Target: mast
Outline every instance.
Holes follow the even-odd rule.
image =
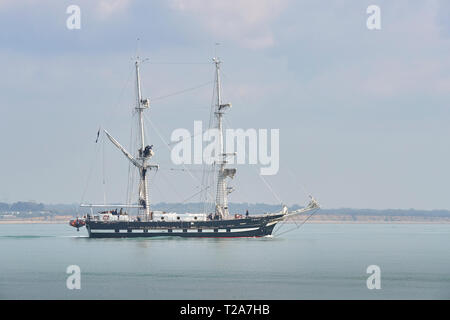
[[[152,149],[153,146],[145,145],[144,129],[143,114],[144,110],[149,108],[150,104],[149,99],[142,99],[140,83],[140,76],[139,67],[141,59],[137,57],[135,62],[136,74],[136,79],[137,97],[135,110],[138,114],[139,130],[140,133],[138,155],[137,159],[140,164],[138,167],[140,175],[139,188],[139,196],[138,203],[142,206],[139,210],[145,221],[152,220],[152,215],[150,209],[150,205],[148,191],[148,186],[147,169],[158,168],[157,165],[147,163],[150,157],[152,157],[154,153]]]
[[[213,58],[213,62],[215,63],[216,73],[216,91],[217,95],[216,110],[215,114],[217,118],[217,127],[219,134],[219,153],[218,161],[219,167],[217,183],[216,200],[215,213],[220,219],[224,219],[229,216],[228,203],[228,194],[232,192],[233,188],[228,188],[226,178],[229,177],[233,178],[236,172],[236,169],[227,169],[226,167],[228,154],[225,152],[223,134],[223,116],[226,109],[231,107],[231,103],[222,104],[220,77],[220,67],[221,61],[217,58]]]
[[[144,147],[144,134],[143,113],[143,107],[142,109],[143,103],[141,93],[140,80],[139,65],[140,61],[138,56],[135,62],[136,74],[137,97],[136,105],[136,109],[138,112],[139,118],[140,138],[140,146],[142,150]],[[146,107],[148,108],[148,104]]]
[[[139,138],[138,154],[136,158],[121,145],[110,133],[105,130],[104,131],[108,138],[139,171],[139,183],[138,187],[139,193],[137,206],[139,209],[139,215],[142,216],[144,221],[152,220],[152,214],[150,207],[148,185],[147,170],[156,169],[160,167],[156,164],[148,163],[149,159],[154,155],[153,145],[146,145],[145,142],[143,114],[144,110],[148,109],[150,105],[150,99],[143,99],[141,93],[140,79],[139,66],[142,61],[138,55],[135,62],[136,80],[136,105],[135,109],[138,114]]]

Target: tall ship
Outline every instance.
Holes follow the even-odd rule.
[[[135,63],[136,104],[134,108],[138,118],[138,146],[136,154],[129,153],[108,131],[102,130],[114,146],[118,148],[138,172],[138,196],[137,203],[131,204],[81,204],[83,208],[89,207],[91,211],[82,218],[77,218],[70,221],[71,226],[78,229],[85,226],[90,238],[125,238],[148,237],[186,237],[193,238],[204,237],[223,238],[246,237],[262,237],[271,235],[276,225],[296,215],[314,212],[319,209],[319,205],[315,199],[310,196],[310,201],[305,207],[291,212],[285,205],[281,206],[280,211],[256,215],[230,213],[228,205],[228,196],[234,188],[228,187],[228,181],[236,175],[236,168],[228,168],[228,158],[236,154],[226,153],[224,145],[224,129],[223,124],[225,112],[231,108],[231,104],[222,102],[220,77],[221,63],[220,58],[212,58],[215,66],[214,93],[214,126],[219,132],[218,149],[220,153],[214,163],[215,187],[214,204],[209,211],[198,213],[178,213],[152,210],[151,204],[149,200],[149,170],[159,170],[159,165],[150,161],[155,153],[152,146],[145,141],[144,112],[150,108],[150,100],[142,97],[141,90],[140,67],[142,60],[137,56]],[[126,210],[137,210],[137,214],[133,215]],[[93,213],[93,208],[100,209],[97,213]]]

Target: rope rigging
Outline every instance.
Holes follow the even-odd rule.
[[[168,94],[160,96],[158,96],[152,99],[152,101],[156,101],[160,100],[177,95],[181,94],[198,89],[206,86],[212,83],[212,81],[208,81],[208,82],[192,87],[182,90],[173,92],[173,93]]]
[[[169,146],[180,143],[181,142],[189,140],[200,135],[202,135],[208,131],[203,131],[203,132],[192,135],[189,137],[185,139],[180,139],[180,140],[168,143],[167,142],[167,146]],[[159,150],[160,147],[155,147],[157,148],[153,148],[154,151]]]
[[[100,148],[100,145],[96,143],[94,147],[95,154],[94,156],[94,160],[91,165],[89,171],[87,179],[85,185],[85,187],[82,194],[80,203],[83,203],[84,201],[85,196],[91,180],[94,167],[97,160]],[[78,207],[77,208],[78,210]]]
[[[169,152],[171,151],[170,149],[170,145],[162,135],[158,129],[150,119],[144,114],[144,119],[147,121],[157,134],[158,136],[167,148],[168,148]],[[183,162],[182,164],[183,168],[190,176],[196,183],[198,185],[194,188],[198,188],[202,186],[198,178],[193,175],[190,169],[189,170]]]
[[[285,220],[277,225],[278,228],[274,231],[273,235],[278,237],[279,236],[286,233],[296,230],[302,227],[319,209],[318,207],[317,209],[314,209],[298,226],[297,224],[294,220],[294,222],[296,225],[296,227],[286,230],[282,231],[284,232],[279,232],[282,227],[289,219],[289,218]]]
[[[209,188],[209,186],[195,193],[181,202],[181,204],[185,204],[185,203],[193,198],[202,192]],[[164,211],[169,212],[174,208],[176,207],[174,206],[173,206],[168,209]]]

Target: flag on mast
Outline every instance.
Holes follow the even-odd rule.
[[[95,143],[97,143],[99,138],[100,131],[100,127],[99,130],[98,130],[96,139]]]

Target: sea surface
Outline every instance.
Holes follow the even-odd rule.
[[[301,228],[280,235],[294,225],[285,225],[276,237],[253,239],[88,239],[85,227],[79,232],[67,225],[33,224],[0,225],[0,299],[450,299],[450,224],[307,224]],[[81,270],[81,289],[67,290],[66,281],[69,276],[66,272],[69,265],[78,265]],[[381,289],[368,290],[366,282],[370,274],[366,273],[368,265],[378,265],[381,271]]]

